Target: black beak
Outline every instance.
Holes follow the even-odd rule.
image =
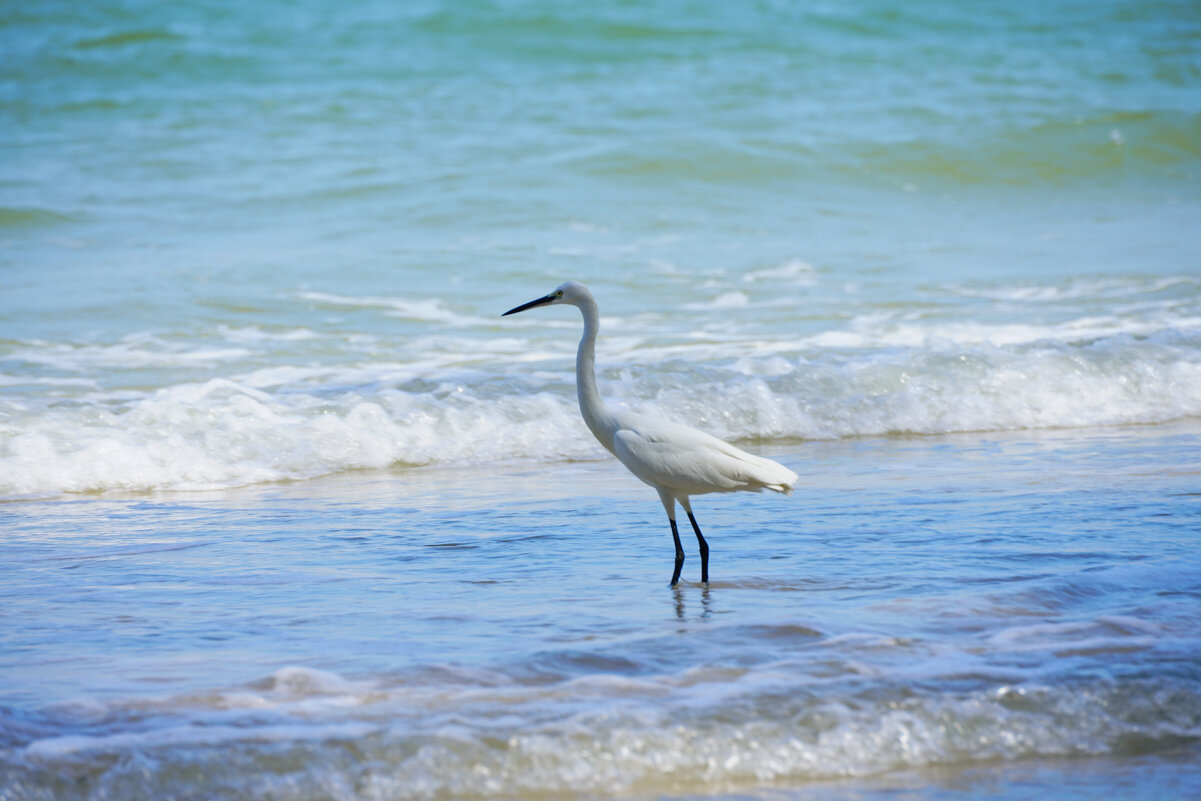
[[[548,304],[552,302],[556,299],[552,293],[514,308],[502,314],[504,316],[524,311],[536,307]]]

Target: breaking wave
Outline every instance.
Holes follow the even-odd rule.
[[[72,377],[46,377],[59,389],[86,394],[37,405],[8,400],[0,406],[0,493],[10,498],[111,490],[208,489],[317,476],[350,469],[523,460],[595,459],[604,455],[578,418],[569,359],[548,352],[539,363],[511,362],[500,371],[438,368],[428,379],[413,365],[373,363],[326,368],[270,367],[231,377],[178,384],[150,392],[102,393]],[[684,359],[672,348],[619,352],[627,367],[602,369],[602,391],[615,403],[673,418],[734,440],[806,439],[1160,423],[1201,416],[1201,333],[1171,330],[1140,336],[1125,333],[1080,341],[1034,339],[1012,332],[1015,343],[994,344],[971,330],[945,340],[916,328],[886,332],[897,345],[882,347],[879,334],[850,331],[774,353]],[[192,354],[214,362],[237,348]],[[286,339],[308,340],[293,331]],[[246,331],[233,332],[245,345]]]

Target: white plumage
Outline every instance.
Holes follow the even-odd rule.
[[[584,332],[580,342],[576,364],[578,400],[584,421],[603,446],[611,452],[637,477],[657,490],[670,522],[676,553],[672,585],[678,581],[685,555],[678,534],[675,509],[677,501],[684,508],[696,535],[702,560],[702,582],[708,582],[708,546],[693,515],[689,498],[693,495],[716,492],[773,490],[787,494],[797,479],[797,474],[777,462],[750,454],[708,434],[686,426],[607,407],[597,391],[595,376],[595,345],[599,324],[598,307],[590,291],[582,284],[572,281],[563,284],[549,294],[503,313],[507,315],[544,305],[569,304],[579,308],[584,318]]]

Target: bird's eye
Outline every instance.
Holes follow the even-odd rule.
[[[563,295],[563,291],[561,290],[556,290],[554,294],[556,298],[561,298]]]

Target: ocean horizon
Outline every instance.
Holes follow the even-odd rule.
[[[559,4],[538,0],[158,4],[41,2],[0,13],[0,587],[0,799],[836,799],[1198,798],[1201,788],[1201,109],[1201,12],[1186,0],[952,4],[948,2]],[[580,418],[573,377],[580,313],[560,306],[500,317],[570,279],[587,283],[599,303],[598,384],[607,403],[700,428],[798,473],[794,492],[696,496],[692,504],[712,550],[707,584],[693,542],[674,588],[672,536],[657,496],[599,446]]]

